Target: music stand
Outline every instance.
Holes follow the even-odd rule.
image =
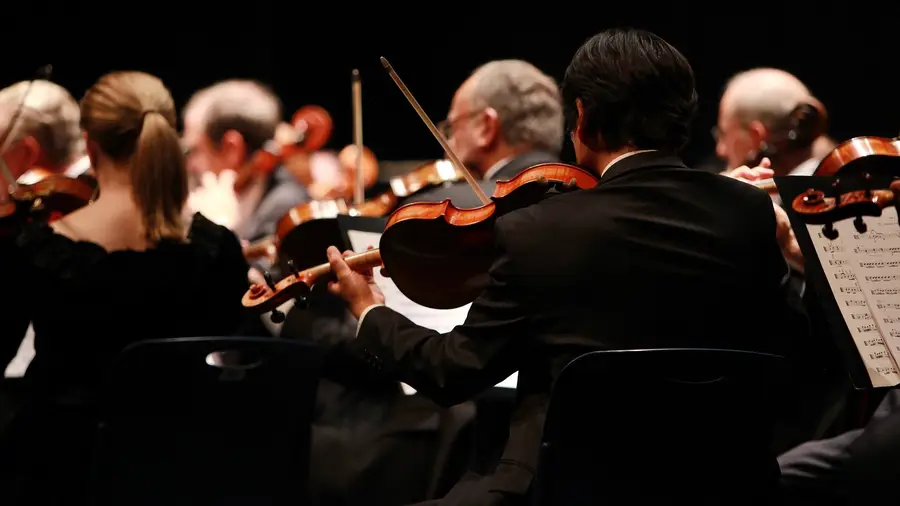
[[[877,388],[872,381],[852,335],[824,268],[818,251],[810,234],[810,230],[822,229],[823,225],[811,225],[798,213],[792,209],[793,200],[810,189],[821,190],[828,195],[833,192],[834,177],[804,176],[781,176],[774,178],[776,185],[805,261],[805,276],[809,287],[813,289],[814,298],[821,306],[831,334],[842,357],[854,387],[859,390]],[[877,187],[887,187],[879,176],[873,183]],[[884,212],[896,212],[891,209]]]

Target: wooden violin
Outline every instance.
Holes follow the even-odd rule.
[[[389,183],[389,190],[358,205],[350,204],[340,199],[308,202],[294,207],[277,222],[275,234],[250,244],[244,248],[244,256],[249,260],[266,258],[271,262],[277,255],[292,260],[295,265],[306,267],[321,262],[325,248],[338,240],[330,224],[318,220],[331,220],[341,215],[380,217],[387,215],[396,208],[400,200],[442,184],[461,180],[463,177],[448,160],[440,160],[422,165],[410,173],[392,178]]]
[[[821,174],[817,171],[815,175],[837,175],[829,190],[810,189],[794,198],[791,208],[807,223],[824,225],[823,235],[831,239],[838,238],[838,233],[833,224],[838,221],[853,218],[856,229],[861,233],[867,229],[862,216],[879,217],[884,208],[896,205],[894,195],[890,189],[874,188],[874,181],[885,182],[895,178],[900,172],[900,140],[875,137],[858,137],[838,145],[820,164]]]
[[[470,209],[458,209],[450,201],[413,203],[402,206],[391,214],[381,238],[379,249],[348,257],[346,261],[351,267],[359,269],[384,266],[399,290],[411,300],[421,305],[436,309],[452,309],[472,302],[486,285],[488,270],[494,259],[493,243],[494,239],[493,229],[496,219],[506,213],[538,202],[550,188],[569,190],[593,188],[599,180],[591,174],[575,166],[557,163],[545,163],[526,169],[511,180],[498,182],[490,202],[479,207]],[[315,283],[330,274],[330,264],[323,264],[299,272],[295,271],[276,284],[267,276],[267,285],[255,284],[243,297],[243,306],[261,313],[274,310],[285,302],[308,293]]]
[[[328,141],[332,133],[333,123],[331,117],[326,110],[318,106],[309,105],[298,110],[292,118],[293,136],[282,128],[277,134],[278,140],[272,139],[265,144],[262,149],[257,150],[245,164],[236,171],[237,175],[234,185],[235,190],[239,192],[247,186],[258,174],[268,175],[286,158],[299,153],[308,153],[322,148]]]
[[[96,197],[97,181],[87,175],[76,178],[50,173],[41,169],[26,172],[31,177],[44,175],[31,184],[15,184],[6,200],[0,203],[0,235],[16,234],[24,223],[32,221],[43,221],[52,222],[86,205]]]
[[[538,165],[525,170],[511,180],[498,182],[489,200],[471,174],[458,159],[444,138],[386,60],[382,57],[382,63],[420,117],[444,149],[456,169],[462,173],[484,205],[470,209],[458,209],[450,201],[414,203],[402,206],[391,214],[381,238],[379,249],[348,257],[347,263],[357,269],[383,265],[399,290],[411,300],[423,306],[438,309],[456,308],[471,302],[486,285],[489,267],[494,260],[494,222],[503,214],[538,202],[551,186],[566,190],[594,187],[598,181],[591,173],[570,165],[553,163]],[[265,284],[254,284],[243,298],[243,306],[259,312],[272,311],[272,321],[283,321],[284,315],[275,309],[280,305],[306,293],[321,278],[330,274],[330,265],[324,264],[302,271],[295,271],[277,284],[267,275]]]

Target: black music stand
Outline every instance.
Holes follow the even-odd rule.
[[[815,299],[821,307],[832,337],[847,369],[854,387],[859,390],[866,390],[874,388],[838,304],[807,228],[808,223],[792,208],[793,200],[810,189],[821,190],[827,195],[832,195],[836,177],[802,176],[783,176],[774,178],[785,209],[805,260],[805,274],[808,286],[812,288]],[[888,188],[890,183],[887,173],[877,171],[872,174],[871,188]],[[862,180],[856,181],[852,174],[843,178],[841,192],[861,189]],[[890,208],[883,212],[896,212]],[[815,228],[824,225],[811,225]]]
[[[352,245],[349,236],[349,231],[357,231],[375,233],[381,234],[384,230],[388,218],[341,215],[337,217],[338,228],[345,249],[352,249]]]

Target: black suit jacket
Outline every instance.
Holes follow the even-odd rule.
[[[457,208],[472,208],[479,207],[481,203],[467,181],[463,180],[455,183],[449,183],[434,189],[412,195],[401,202],[403,205],[415,202],[438,202],[449,198]],[[559,162],[558,157],[549,153],[538,151],[532,151],[515,157],[505,164],[488,180],[484,180],[479,182],[482,189],[489,198],[492,194],[497,181],[512,179],[526,168],[542,163]]]
[[[775,218],[769,195],[737,180],[688,168],[676,157],[651,151],[622,159],[607,171],[596,188],[549,196],[538,204],[500,217],[496,224],[496,260],[491,269],[489,283],[471,307],[465,323],[444,335],[419,326],[387,307],[374,307],[364,318],[353,347],[373,368],[393,374],[440,404],[453,405],[487,389],[518,370],[517,406],[512,418],[507,446],[493,475],[472,488],[476,494],[526,494],[535,469],[545,413],[553,380],[570,360],[589,350],[660,347],[706,347],[780,352],[787,332],[782,322],[792,313],[783,300],[788,268],[775,239]],[[482,503],[470,496],[460,502]],[[751,307],[756,317],[745,317]]]

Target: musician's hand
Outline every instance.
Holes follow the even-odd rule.
[[[893,181],[890,185],[890,189],[893,193],[895,202],[900,202],[900,179]],[[897,207],[900,208],[900,206]]]
[[[725,174],[727,177],[731,177],[746,182],[752,182],[772,178],[775,172],[771,169],[771,161],[767,158],[763,158],[759,166],[751,168],[745,165],[737,168]]]
[[[239,214],[239,206],[236,194],[234,190],[234,183],[236,179],[236,173],[231,170],[226,170],[218,175],[208,172],[202,174],[200,186],[190,193],[187,204],[192,212],[199,212],[212,221],[233,230],[237,225]]]
[[[329,283],[328,289],[331,293],[344,299],[353,315],[358,318],[367,307],[384,303],[384,296],[380,289],[374,284],[372,269],[368,269],[363,272],[357,272],[349,267],[344,258],[354,253],[347,251],[342,254],[333,246],[328,248],[327,253],[329,263],[337,281]]]
[[[786,212],[778,205],[773,203],[776,220],[776,239],[780,247],[785,258],[790,265],[801,273],[805,271],[805,265],[804,258]]]

